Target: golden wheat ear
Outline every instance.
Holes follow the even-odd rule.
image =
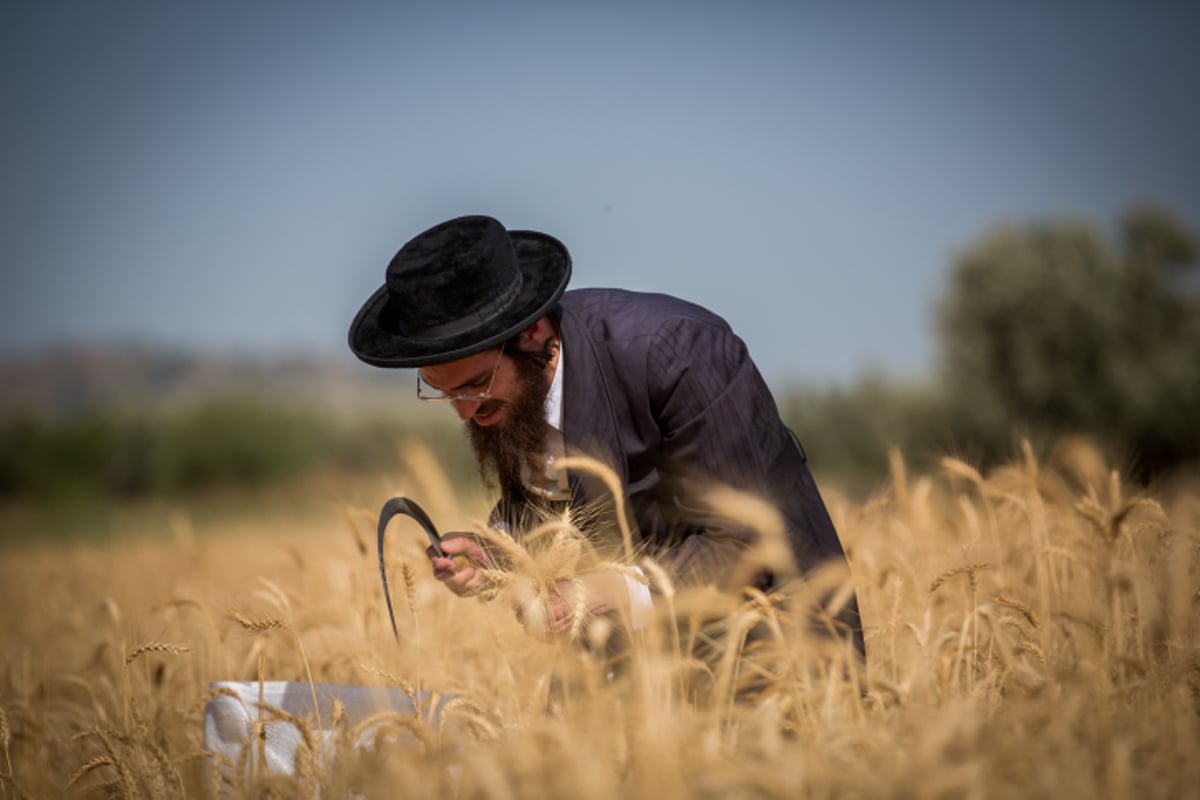
[[[165,642],[151,641],[139,645],[132,649],[126,656],[125,663],[127,665],[131,663],[139,657],[147,653],[154,653],[177,654],[186,653],[190,651],[190,647],[186,645]]]

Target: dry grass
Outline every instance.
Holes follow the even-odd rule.
[[[389,541],[388,574],[402,577],[408,613],[396,614],[402,642],[393,641],[369,536],[376,506],[350,505],[317,531],[263,528],[255,535],[192,534],[104,546],[36,547],[0,552],[0,797],[105,796],[397,796],[518,797],[918,797],[1195,797],[1200,769],[1200,502],[1195,489],[1168,497],[1135,493],[1082,444],[1072,443],[1042,463],[1031,455],[988,475],[950,459],[936,475],[909,476],[895,453],[890,490],[863,505],[825,490],[846,547],[866,626],[869,667],[860,696],[853,660],[761,596],[680,589],[623,535],[622,544],[657,593],[663,623],[642,634],[621,678],[609,681],[605,664],[570,646],[531,636],[508,609],[515,602],[533,608],[553,581],[585,568],[627,571],[626,564],[597,564],[567,520],[544,520],[531,546],[495,541],[521,572],[500,580],[493,603],[454,599],[429,577],[418,532],[400,529]],[[210,681],[260,679],[381,684],[450,694],[442,728],[389,713],[352,725],[333,712],[338,755],[321,759],[310,740],[293,776],[250,774],[203,753],[200,715]],[[763,543],[750,557],[760,564],[778,558],[777,519],[756,503],[729,493],[713,497],[719,511],[760,529]],[[448,529],[469,523],[423,451],[412,452],[423,483],[409,488]],[[812,576],[809,587],[833,612],[846,597],[847,577],[833,570]],[[622,631],[599,621],[571,632],[594,647]],[[738,658],[736,647],[753,627],[768,632],[751,658]],[[352,747],[366,725],[379,730],[373,749]],[[705,703],[690,702],[695,686],[704,686]],[[303,730],[305,720],[272,716]]]

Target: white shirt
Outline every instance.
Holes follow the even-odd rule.
[[[563,434],[563,353],[560,346],[557,358],[555,370],[545,402],[546,420],[550,427],[547,436],[544,466],[538,475],[528,464],[522,464],[521,477],[526,489],[538,496],[551,500],[570,500],[571,494],[567,476],[559,471],[554,464],[565,455],[565,444]]]
[[[525,475],[527,487],[536,493],[554,499],[570,499],[570,492],[567,476],[555,468],[555,462],[565,454],[565,444],[563,436],[563,398],[564,350],[560,345],[555,371],[546,399],[546,419],[551,429],[548,434],[545,474],[550,480],[556,482],[558,488],[549,490],[532,485]],[[648,624],[653,617],[653,604],[648,585],[629,575],[623,575],[629,595],[631,627],[636,630]],[[644,578],[644,574],[639,567],[633,566],[639,577]]]
[[[555,372],[549,390],[546,401],[546,418],[551,427],[561,434],[563,427],[563,408],[562,404],[563,394],[563,374],[564,352],[560,345],[557,359]]]

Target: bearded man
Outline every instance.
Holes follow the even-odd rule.
[[[490,216],[451,219],[418,235],[403,246],[386,268],[386,281],[360,309],[349,331],[349,346],[361,361],[384,368],[418,368],[418,398],[451,404],[466,426],[483,475],[500,493],[490,522],[520,539],[523,527],[557,505],[580,510],[579,519],[603,520],[605,487],[591,476],[554,466],[565,455],[588,455],[612,467],[624,495],[608,501],[625,504],[637,549],[663,567],[676,587],[710,584],[726,587],[757,538],[752,530],[714,513],[706,494],[715,483],[753,494],[779,510],[794,563],[742,576],[748,584],[767,593],[779,588],[777,574],[802,575],[830,561],[845,564],[845,555],[798,443],[781,420],[774,400],[741,341],[722,318],[696,305],[669,296],[612,289],[566,290],[572,263],[565,245],[543,232],[507,230]],[[652,611],[656,599],[642,582],[610,572],[580,581],[562,582],[550,605],[550,631],[570,629],[578,607],[590,614],[616,611],[636,625]],[[479,593],[487,553],[476,536],[450,534],[443,540],[444,559],[429,551],[435,577],[452,591],[463,596]],[[852,594],[835,620],[839,633],[864,653],[856,602]],[[568,594],[583,590],[585,603]]]

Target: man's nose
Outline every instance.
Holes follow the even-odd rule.
[[[480,400],[456,400],[453,404],[458,415],[464,422],[474,416],[482,403]]]

